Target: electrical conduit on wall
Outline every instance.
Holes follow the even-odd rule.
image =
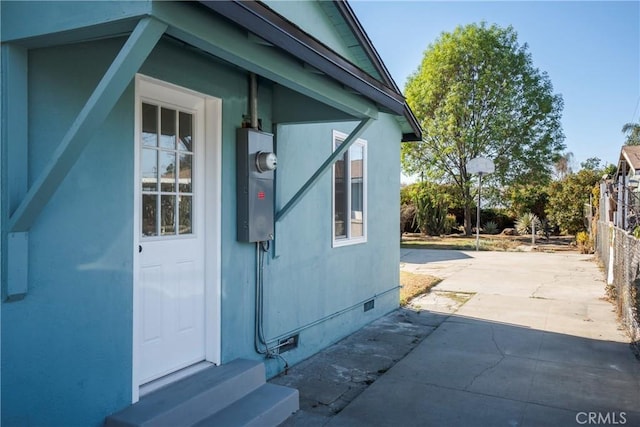
[[[263,270],[264,268],[264,253],[269,251],[268,244],[266,248],[261,244],[265,242],[259,242],[257,245],[256,254],[257,258],[256,263],[256,337],[260,339],[260,344],[265,346],[270,350],[274,350],[279,346],[269,347],[269,344],[277,343],[282,339],[290,337],[302,331],[310,328],[350,311],[363,306],[363,304],[373,299],[374,300],[400,288],[400,286],[395,286],[380,293],[373,294],[372,296],[311,322],[288,331],[272,338],[266,339],[263,332],[264,296]],[[256,351],[262,355],[265,351],[258,351],[258,341],[256,341]]]

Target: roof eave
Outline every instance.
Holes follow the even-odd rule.
[[[402,95],[373,78],[286,19],[260,2],[250,2],[234,0],[230,1],[210,1],[199,1],[203,5],[246,29],[257,36],[297,57],[304,62],[387,109],[397,114],[402,114],[404,99]]]
[[[259,1],[241,1],[237,0],[223,1],[198,1],[204,6],[228,19],[264,40],[300,59],[300,60],[379,105],[383,109],[406,118],[418,140],[422,138],[420,126],[408,107],[402,94],[398,89],[348,5],[336,3],[340,11],[347,11],[345,16],[368,54],[372,56],[375,68],[380,70],[385,81],[381,82],[368,74],[307,33],[294,24]]]
[[[406,119],[413,132],[403,134],[402,142],[415,142],[422,141],[422,130],[413,112],[409,106],[405,102],[405,107],[404,116]]]
[[[624,145],[621,149],[621,151],[618,163],[618,169],[616,175],[619,176],[622,174],[621,168],[623,161],[626,165],[632,171],[634,175],[638,169],[634,163],[634,162],[630,157],[630,153],[625,149],[629,146]]]
[[[343,0],[334,0],[333,2],[336,6],[349,26],[354,30],[354,34],[370,59],[374,67],[382,77],[386,85],[393,88],[397,93],[401,94],[401,92],[368,36],[348,2]],[[410,108],[405,102],[403,114],[414,132],[403,134],[402,142],[413,142],[422,140],[422,129]]]

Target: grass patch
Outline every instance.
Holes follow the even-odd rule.
[[[471,237],[463,236],[447,236],[443,237],[423,236],[413,236],[405,239],[401,242],[401,247],[411,249],[441,249],[471,251],[476,249],[476,240],[475,236]],[[483,235],[480,239],[479,244],[479,250],[484,251],[504,251],[513,250],[522,243],[515,240]]]
[[[442,249],[466,251],[475,251],[476,240],[475,236],[454,235],[438,236],[426,236],[415,233],[406,233],[402,236],[401,245],[402,248],[411,249]],[[514,251],[519,250],[521,246],[531,246],[531,236],[480,235],[479,246],[479,250],[484,251]],[[575,251],[575,246],[572,244],[573,236],[552,236],[549,240],[540,237],[536,239],[536,250],[541,251]]]
[[[475,250],[475,241],[472,243],[468,243],[461,241],[452,242],[434,241],[407,241],[401,243],[401,248],[412,249],[431,249],[454,250]],[[485,246],[481,244],[479,248],[481,250],[488,250]]]
[[[443,294],[448,298],[462,305],[472,298],[477,293],[465,292],[460,292],[445,291],[441,292],[438,292],[439,296]]]
[[[433,276],[420,274],[415,274],[404,271],[400,271],[400,283],[401,287],[400,292],[400,305],[403,306],[407,305],[411,300],[417,296],[428,292],[431,288],[440,283],[442,279]]]

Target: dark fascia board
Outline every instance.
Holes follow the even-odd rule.
[[[333,3],[341,14],[349,26],[353,31],[354,35],[371,61],[374,67],[382,77],[386,85],[393,88],[396,92],[401,93],[399,89],[378,53],[363,27],[362,26],[350,5],[346,1],[338,0],[334,0]]]
[[[397,114],[402,114],[404,97],[395,90],[384,85],[348,61],[283,17],[259,1],[214,1],[200,1],[200,3],[246,29],[257,36],[295,56],[303,62],[308,64],[387,109]]]
[[[356,38],[371,61],[374,67],[382,77],[386,85],[393,88],[397,93],[401,92],[368,36],[348,2],[344,0],[334,0],[333,2],[347,23],[353,31]],[[403,134],[402,142],[413,142],[422,140],[422,129],[410,108],[405,102],[403,114],[411,127],[414,131],[413,133]]]
[[[378,104],[382,107],[398,115],[405,115],[406,104],[403,95],[394,87],[389,87],[371,76],[283,17],[259,1],[233,1],[200,1],[201,4],[241,26],[257,36],[284,50],[337,81]]]
[[[422,141],[422,129],[419,123],[410,107],[405,103],[404,117],[406,118],[410,126],[413,131],[412,133],[405,133],[402,138],[402,142],[415,142]]]
[[[401,93],[397,85],[376,49],[353,10],[345,0],[334,0],[333,2],[342,15],[344,19],[351,28],[356,38],[373,64],[374,67],[383,78],[386,85],[392,87],[397,93]],[[402,135],[402,142],[413,142],[422,140],[422,129],[409,105],[405,101],[403,114],[414,133],[406,133]]]
[[[393,88],[397,93],[401,92],[364,29],[357,18],[353,10],[346,0],[334,0],[333,2],[347,23],[353,31],[356,38],[370,59],[374,67],[382,77],[386,85]],[[403,134],[402,142],[413,142],[422,140],[422,129],[414,114],[405,101],[403,115],[414,132]]]
[[[202,4],[245,28],[259,37],[297,57],[301,60],[384,107],[398,114],[402,113],[402,106],[404,102],[404,96],[393,88],[389,88],[341,56],[285,18],[277,13],[261,2],[255,1],[217,1],[201,1]]]

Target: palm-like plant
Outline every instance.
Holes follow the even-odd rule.
[[[514,225],[516,230],[520,235],[531,234],[535,228],[536,234],[540,233],[542,228],[540,219],[535,214],[531,213],[525,213],[516,220]]]
[[[640,123],[634,123],[630,122],[625,124],[624,124],[622,128],[622,132],[627,136],[627,141],[626,139],[625,145],[640,145]]]
[[[497,234],[498,230],[498,226],[496,222],[494,221],[490,221],[486,223],[485,224],[483,230],[484,234]]]

